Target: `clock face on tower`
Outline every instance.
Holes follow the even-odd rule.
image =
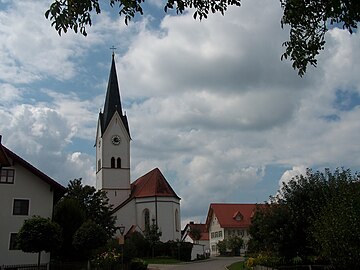
[[[117,145],[119,145],[121,140],[119,135],[113,135],[111,138],[111,140],[112,144]]]

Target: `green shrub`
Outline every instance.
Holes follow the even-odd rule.
[[[130,269],[133,270],[146,270],[148,265],[145,261],[139,258],[135,258],[131,261],[130,265]]]

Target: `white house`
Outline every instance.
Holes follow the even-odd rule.
[[[114,214],[117,218],[117,226],[121,225],[125,226],[125,231],[130,231],[135,227],[144,232],[147,225],[154,223],[159,227],[162,233],[161,241],[175,240],[180,239],[181,235],[180,228],[180,199],[157,167],[131,183],[130,178],[130,143],[131,139],[129,126],[127,116],[123,113],[114,57],[113,53],[111,67],[105,101],[104,107],[103,111],[99,113],[95,145],[96,149],[96,185],[97,189],[106,191],[110,203],[114,208]]]
[[[206,224],[200,224],[202,223],[196,224],[191,221],[191,222],[187,224],[182,232],[182,237],[181,241],[185,242],[189,242],[193,244],[193,247],[191,256],[191,260],[196,260],[199,256],[203,256],[207,257],[208,256],[210,251],[209,246],[209,234],[206,227]]]
[[[61,185],[1,144],[1,135],[0,138],[0,203],[1,207],[0,214],[0,267],[3,265],[28,264],[37,264],[37,254],[29,253],[25,253],[17,249],[15,245],[16,235],[25,220],[35,215],[52,218],[54,204],[62,195],[65,191],[65,187]],[[50,254],[42,254],[41,263],[48,263],[50,259]]]
[[[217,244],[218,242],[229,238],[233,236],[239,236],[244,240],[244,244],[240,251],[238,249],[237,255],[243,254],[247,249],[247,244],[250,238],[248,230],[251,223],[251,219],[256,211],[257,204],[236,204],[216,203],[212,203],[209,208],[206,221],[206,225],[208,229],[209,237],[209,241],[211,256],[219,255]]]

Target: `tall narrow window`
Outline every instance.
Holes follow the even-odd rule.
[[[178,210],[176,208],[175,213],[175,225],[176,231],[180,231],[179,230],[180,223]]]
[[[115,168],[115,159],[113,156],[111,159],[111,168]]]
[[[98,172],[101,168],[101,160],[99,158],[98,163]]]
[[[119,156],[117,159],[117,168],[121,168],[121,159]]]
[[[147,209],[144,209],[143,213],[144,229],[145,230],[149,229],[150,227],[150,218],[149,209],[145,208]]]

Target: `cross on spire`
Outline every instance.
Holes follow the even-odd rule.
[[[112,56],[114,56],[115,52],[116,48],[117,49],[114,45],[110,48],[113,52],[112,51]]]

